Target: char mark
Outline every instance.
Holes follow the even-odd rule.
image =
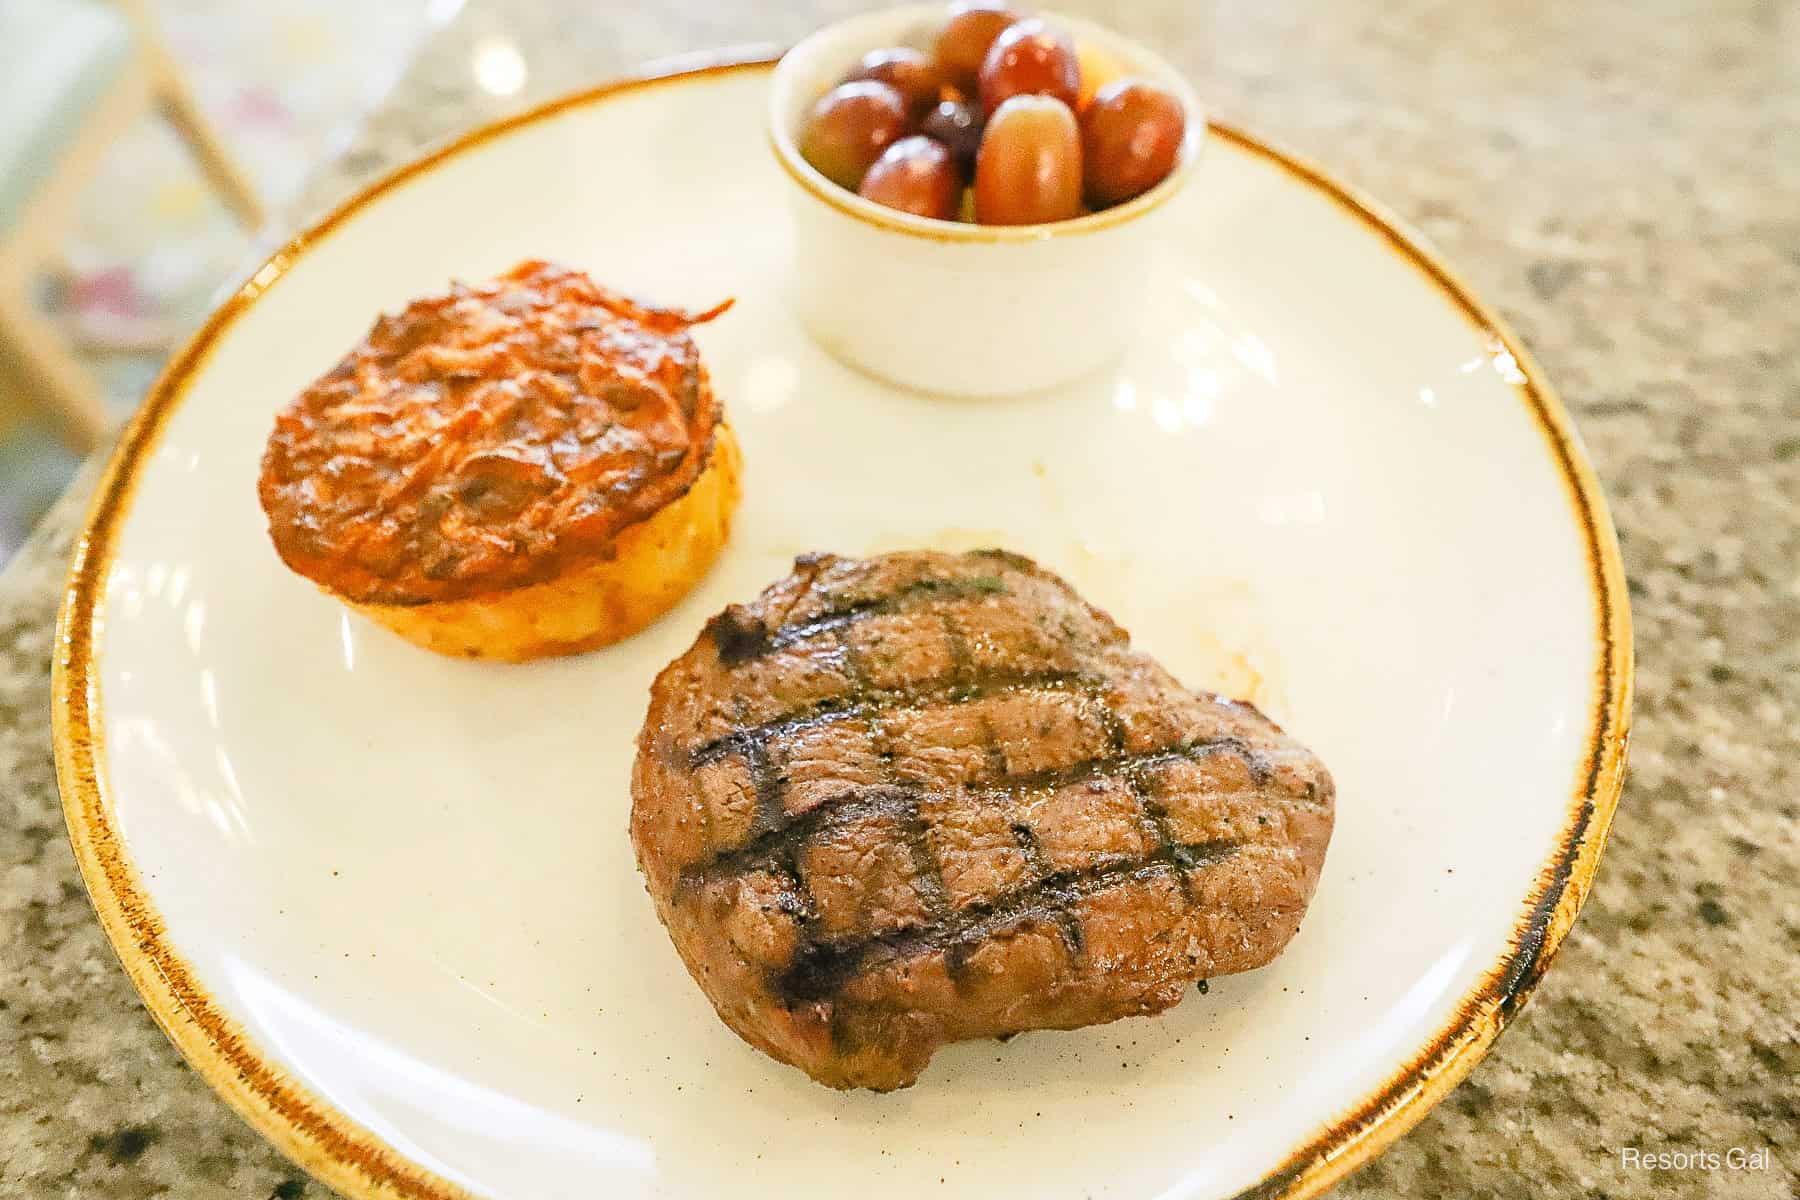
[[[798,816],[767,825],[741,845],[719,853],[704,862],[685,869],[677,880],[676,898],[706,885],[761,870],[790,871],[798,859],[800,850],[815,836],[835,826],[873,817],[886,817],[902,825],[917,820],[919,793],[914,789],[896,786],[877,786],[850,790]]]
[[[707,742],[690,751],[690,765],[697,767],[733,754],[748,754],[750,745],[761,744],[834,720],[875,717],[889,711],[938,703],[965,704],[995,695],[1024,690],[1097,690],[1105,681],[1082,671],[997,671],[972,681],[963,681],[956,674],[903,688],[857,690],[796,709],[759,724],[738,729]]]
[[[1011,831],[1033,878],[1046,879],[1053,873],[1042,853],[1038,837],[1029,825],[1019,822],[1011,825]],[[1056,913],[1058,928],[1071,962],[1080,963],[1085,957],[1085,932],[1079,918],[1071,909],[1063,908]]]
[[[759,744],[749,750],[758,799],[758,814],[749,840],[682,871],[676,894],[759,869],[782,869],[812,837],[832,826],[878,816],[890,817],[903,826],[916,819],[921,790],[901,783],[849,788],[795,817],[786,817],[777,803],[766,802],[764,768],[767,758]],[[1093,779],[1148,774],[1173,763],[1197,760],[1217,752],[1232,752],[1248,756],[1254,753],[1234,736],[1186,741],[1152,751],[1084,760],[1064,768],[1018,775],[1002,775],[966,785],[971,793],[999,800],[1022,791],[1049,789]],[[1014,825],[1013,833],[1035,874],[1046,875],[1034,835],[1027,825]]]
[[[960,578],[928,577],[909,582],[887,593],[836,602],[812,617],[770,628],[740,606],[732,606],[715,618],[711,627],[723,664],[735,666],[802,641],[847,628],[869,618],[901,612],[922,603],[1008,593],[1007,583],[998,575],[979,575]]]
[[[752,824],[753,835],[770,832],[785,824],[784,793],[784,780],[766,743],[757,743],[746,747],[747,765],[751,775],[756,801],[756,809]]]
[[[770,633],[763,621],[750,610],[742,605],[733,604],[720,612],[706,625],[706,631],[712,638],[722,663],[729,666],[750,660],[766,652],[769,645]]]
[[[989,547],[967,551],[964,557],[984,559],[998,563],[1024,574],[1038,576],[1043,575],[1043,569],[1029,557],[1005,549]]]
[[[1258,782],[1266,782],[1267,764],[1255,749],[1233,734],[1214,737],[1190,738],[1159,748],[1138,752],[1118,751],[1053,768],[1027,773],[1000,775],[985,781],[971,781],[966,785],[972,792],[995,794],[1058,788],[1101,778],[1121,777],[1130,780],[1147,780],[1163,768],[1180,762],[1195,761],[1217,753],[1233,753],[1245,762]]]
[[[1242,843],[1221,839],[1211,842],[1163,846],[1142,857],[1077,871],[1059,872],[988,902],[972,905],[931,924],[865,936],[803,942],[792,963],[770,980],[775,994],[791,1005],[831,999],[854,978],[880,963],[942,953],[967,958],[982,941],[1031,923],[1060,924],[1079,900],[1127,883],[1146,882],[1169,873],[1216,864],[1236,853]]]

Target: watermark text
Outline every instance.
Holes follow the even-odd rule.
[[[1770,1148],[1733,1147],[1722,1149],[1668,1149],[1651,1151],[1635,1147],[1624,1147],[1619,1150],[1620,1166],[1625,1169],[1659,1172],[1716,1171],[1767,1171],[1772,1164]]]

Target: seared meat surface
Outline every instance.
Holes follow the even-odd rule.
[[[750,1043],[830,1086],[887,1089],[911,1085],[941,1043],[1040,1028],[1070,1028],[1165,1010],[1196,980],[1267,964],[1296,932],[1318,878],[1333,822],[1333,781],[1318,759],[1248,704],[1185,689],[1154,661],[1130,649],[1128,635],[1059,578],[1016,554],[985,550],[961,555],[914,552],[863,560],[811,555],[749,605],[732,605],[656,680],[633,774],[632,837],[649,890],[681,956],[724,1020]]]

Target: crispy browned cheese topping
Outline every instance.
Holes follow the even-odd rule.
[[[458,285],[377,320],[364,340],[280,413],[263,458],[259,494],[276,548],[290,568],[355,602],[405,604],[464,598],[550,579],[572,561],[604,552],[620,531],[684,495],[706,465],[719,412],[688,327],[719,314],[727,305],[699,314],[648,307],[597,285],[581,272],[533,260],[486,284]]]

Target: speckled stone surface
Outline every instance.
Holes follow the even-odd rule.
[[[1800,1194],[1800,534],[1800,7],[1775,0],[1628,0],[1219,4],[1155,2],[1075,5],[1160,45],[1192,72],[1220,111],[1310,155],[1419,226],[1522,333],[1575,413],[1611,500],[1627,558],[1639,656],[1632,772],[1596,891],[1525,1015],[1447,1103],[1342,1190],[1356,1196],[1767,1198]],[[238,1121],[183,1064],[141,1009],[91,916],[64,837],[48,748],[48,664],[62,565],[91,474],[0,580],[0,1195],[25,1199],[325,1196]],[[605,76],[642,59],[739,41],[786,41],[853,4],[811,0],[741,6],[689,0],[635,6],[476,0],[434,42],[362,137],[309,194],[314,209],[433,139],[534,98]],[[523,95],[496,101],[473,88],[470,56],[489,37],[516,43],[530,71]],[[1631,1168],[1620,1152],[1726,1151],[1770,1148],[1766,1170]]]

